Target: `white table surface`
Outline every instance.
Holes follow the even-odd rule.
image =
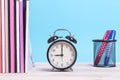
[[[47,63],[36,63],[35,67],[28,71],[28,73],[21,73],[9,74],[11,73],[0,74],[0,80],[120,80],[120,62],[119,64],[118,62],[116,67],[107,68],[93,67],[92,63],[77,63],[72,67],[73,71],[67,72],[61,72],[55,71],[51,71],[52,67]]]

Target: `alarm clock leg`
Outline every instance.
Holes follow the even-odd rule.
[[[74,69],[70,68],[71,71],[74,71],[72,70]]]
[[[53,67],[51,71],[54,71],[54,69]]]

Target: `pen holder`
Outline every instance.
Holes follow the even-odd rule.
[[[115,67],[116,65],[116,59],[115,50],[115,46],[116,40],[93,40],[94,44],[94,66],[97,67]]]

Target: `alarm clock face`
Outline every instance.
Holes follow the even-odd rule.
[[[59,40],[57,41],[52,44],[51,45],[48,50],[47,55],[48,60],[49,62],[54,68],[59,69],[65,69],[69,68],[75,63],[77,55],[75,47],[69,42],[64,40]]]

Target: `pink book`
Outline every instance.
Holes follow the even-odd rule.
[[[6,67],[5,65],[6,73],[10,72],[9,71],[9,68],[8,63],[9,65],[8,61],[9,63],[9,59],[8,55],[9,57],[8,49],[8,45],[9,47],[8,42],[8,0],[5,0],[5,63]]]
[[[0,1],[0,73],[2,73],[2,19],[1,21],[2,17],[2,11],[1,4],[1,0]]]
[[[11,64],[10,62],[11,67],[11,71],[9,72],[14,73],[15,71],[15,66],[14,59],[15,61],[14,56],[15,54],[14,50],[15,52],[14,48],[15,50],[14,44],[15,40],[14,42],[14,0],[10,0],[10,56],[11,62],[10,60]]]
[[[24,73],[25,70],[24,69],[25,64],[24,63],[24,44],[23,46],[24,42],[23,43],[24,39],[23,36],[24,38],[23,33],[23,2],[24,1],[20,0],[20,5],[19,3],[20,8],[19,6],[20,10],[19,13],[20,11],[20,72],[23,73]]]

